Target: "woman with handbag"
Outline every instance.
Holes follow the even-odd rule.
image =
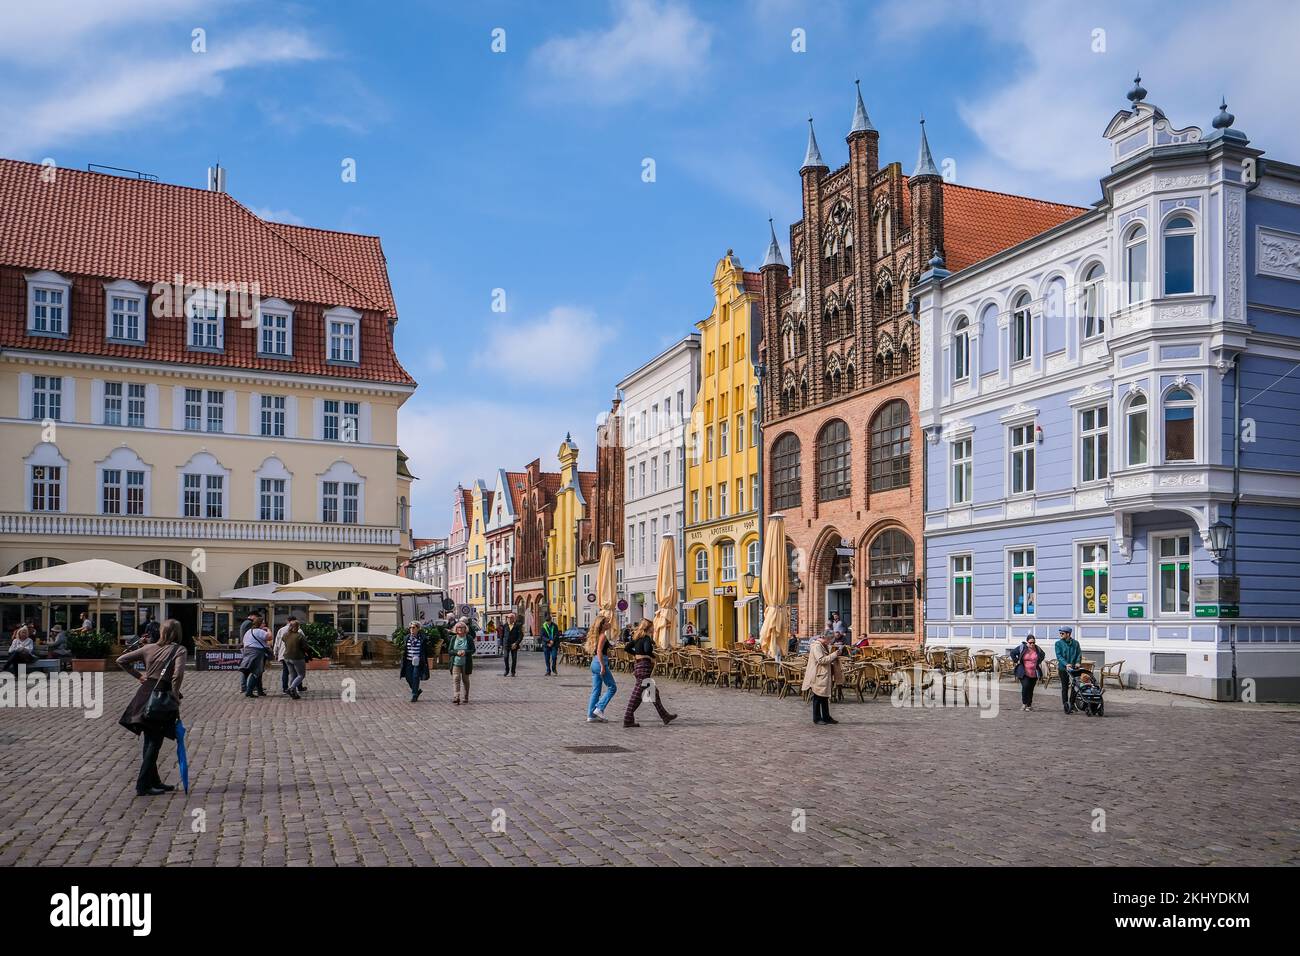
[[[176,724],[179,718],[180,689],[187,657],[182,642],[181,623],[169,618],[163,626],[157,643],[143,645],[117,658],[117,665],[140,682],[140,686],[119,721],[121,725],[143,739],[143,758],[136,784],[136,796],[154,796],[173,791],[173,786],[163,784],[157,770],[157,761],[164,738],[176,739]],[[141,661],[145,664],[143,673],[136,673],[133,664]]]

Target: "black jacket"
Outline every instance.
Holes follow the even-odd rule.
[[[523,632],[522,623],[516,619],[515,625],[505,625],[502,631],[502,635],[501,640],[503,651],[510,646],[514,646],[516,650],[521,643],[523,638]]]
[[[1024,678],[1026,674],[1022,658],[1028,647],[1027,642],[1023,642],[1020,646],[1011,650],[1009,656],[1016,664],[1014,675],[1017,679]],[[1042,646],[1035,644],[1039,656],[1037,667],[1038,680],[1046,677],[1046,654]]]
[[[541,631],[543,641],[546,646],[558,648],[558,645],[561,639],[561,633],[553,622],[547,621],[542,624]]]

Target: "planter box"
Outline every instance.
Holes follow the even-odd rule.
[[[328,669],[332,660],[329,658],[318,658],[307,661],[306,669],[309,671],[315,671]]]
[[[106,660],[102,658],[74,658],[72,661],[72,670],[75,672],[105,672]]]

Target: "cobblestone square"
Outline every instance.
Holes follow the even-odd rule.
[[[412,704],[394,669],[311,672],[305,701],[280,698],[278,673],[267,672],[268,698],[254,702],[237,695],[234,672],[187,672],[183,714],[189,733],[192,793],[142,799],[132,793],[140,746],[115,723],[134,686],[124,675],[108,673],[104,717],[89,721],[70,709],[0,711],[0,865],[187,865],[832,864],[1295,864],[1300,858],[1294,743],[1300,711],[1285,707],[1212,704],[1135,691],[1110,690],[1104,719],[1062,716],[1055,687],[1040,691],[1037,711],[1022,714],[1012,684],[1002,684],[1000,714],[983,720],[975,709],[900,709],[884,699],[833,705],[839,726],[815,727],[800,700],[663,680],[664,699],[681,719],[665,729],[645,704],[639,730],[620,726],[632,675],[620,673],[608,725],[584,722],[590,674],[573,666],[545,678],[539,654],[524,653],[516,679],[501,678],[498,660],[478,660],[470,706],[452,706],[448,672],[436,671],[420,703]],[[160,765],[165,780],[178,783],[171,742]],[[355,680],[356,702],[341,700],[344,680]],[[578,747],[619,747],[615,752],[578,753]],[[1098,809],[1104,812],[1105,832],[1093,831]]]

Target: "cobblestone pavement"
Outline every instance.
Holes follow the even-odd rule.
[[[990,720],[966,709],[898,708],[885,699],[832,705],[839,726],[814,727],[805,704],[750,692],[662,681],[665,700],[682,718],[666,729],[643,704],[640,729],[623,729],[620,719],[633,678],[620,672],[609,724],[584,722],[590,674],[574,667],[544,678],[540,654],[524,653],[517,678],[503,679],[494,660],[478,661],[472,705],[453,707],[448,672],[437,671],[419,704],[411,704],[394,670],[312,671],[303,702],[280,698],[278,673],[267,672],[268,699],[252,701],[236,695],[237,673],[190,672],[185,680],[184,716],[190,731],[192,793],[140,799],[132,793],[140,746],[115,722],[135,686],[122,674],[107,675],[105,715],[94,721],[68,710],[0,710],[0,865],[751,864],[1276,864],[1300,862],[1296,744],[1300,710],[1239,705],[1199,705],[1136,691],[1108,691],[1106,718],[1064,717],[1055,687],[1040,692],[1038,711],[1022,714],[1013,685],[1003,683],[1000,714]],[[162,765],[163,778],[177,783],[174,751],[168,743]],[[356,702],[340,699],[343,680],[355,680]],[[626,748],[617,752],[575,753],[588,745]]]

